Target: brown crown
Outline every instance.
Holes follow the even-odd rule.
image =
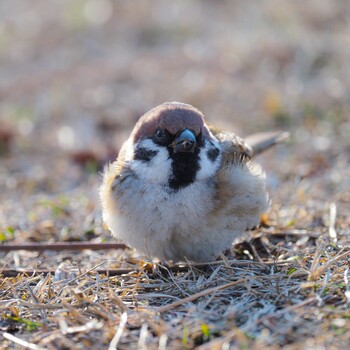
[[[194,131],[197,135],[201,132],[206,132],[206,128],[204,128],[204,116],[199,110],[192,106],[187,104],[175,102],[164,103],[154,108],[142,116],[138,121],[133,129],[132,136],[134,143],[141,138],[152,136],[158,128],[166,129],[170,133],[174,135],[180,131],[186,128]]]

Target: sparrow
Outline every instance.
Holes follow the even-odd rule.
[[[254,155],[285,139],[286,134],[274,133],[260,136],[260,140],[250,144],[231,132],[218,130],[206,123],[203,113],[191,105],[177,102],[169,102],[160,105],[147,112],[139,119],[126,142],[122,146],[115,162],[105,167],[102,184],[100,188],[100,197],[104,222],[115,237],[149,257],[167,261],[177,262],[181,261],[208,262],[217,258],[234,243],[245,238],[247,230],[258,226],[261,214],[267,210],[269,201],[265,183],[267,178],[261,167],[251,159]]]

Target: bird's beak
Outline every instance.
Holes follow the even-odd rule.
[[[174,153],[181,152],[193,152],[195,148],[196,144],[196,139],[195,134],[191,131],[187,129],[184,129],[175,139],[173,143],[170,145],[174,148]]]

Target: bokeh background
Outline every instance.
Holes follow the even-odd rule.
[[[209,121],[244,136],[251,133],[274,129],[286,130],[291,133],[290,142],[258,158],[267,171],[272,203],[269,220],[285,228],[326,230],[330,203],[336,202],[339,234],[348,234],[350,159],[349,91],[350,87],[350,4],[346,1],[317,0],[303,1],[181,1],[42,0],[24,1],[0,0],[0,241],[110,240],[109,234],[102,226],[97,193],[103,164],[114,158],[135,122],[144,112],[165,101],[179,101],[192,104],[201,110]]]

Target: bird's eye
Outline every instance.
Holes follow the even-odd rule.
[[[153,141],[159,145],[164,146],[168,145],[171,140],[171,137],[167,130],[159,128],[160,129],[157,129],[153,137]]]
[[[157,130],[155,135],[157,139],[161,140],[163,138],[165,133],[164,132],[162,129],[159,129]]]

